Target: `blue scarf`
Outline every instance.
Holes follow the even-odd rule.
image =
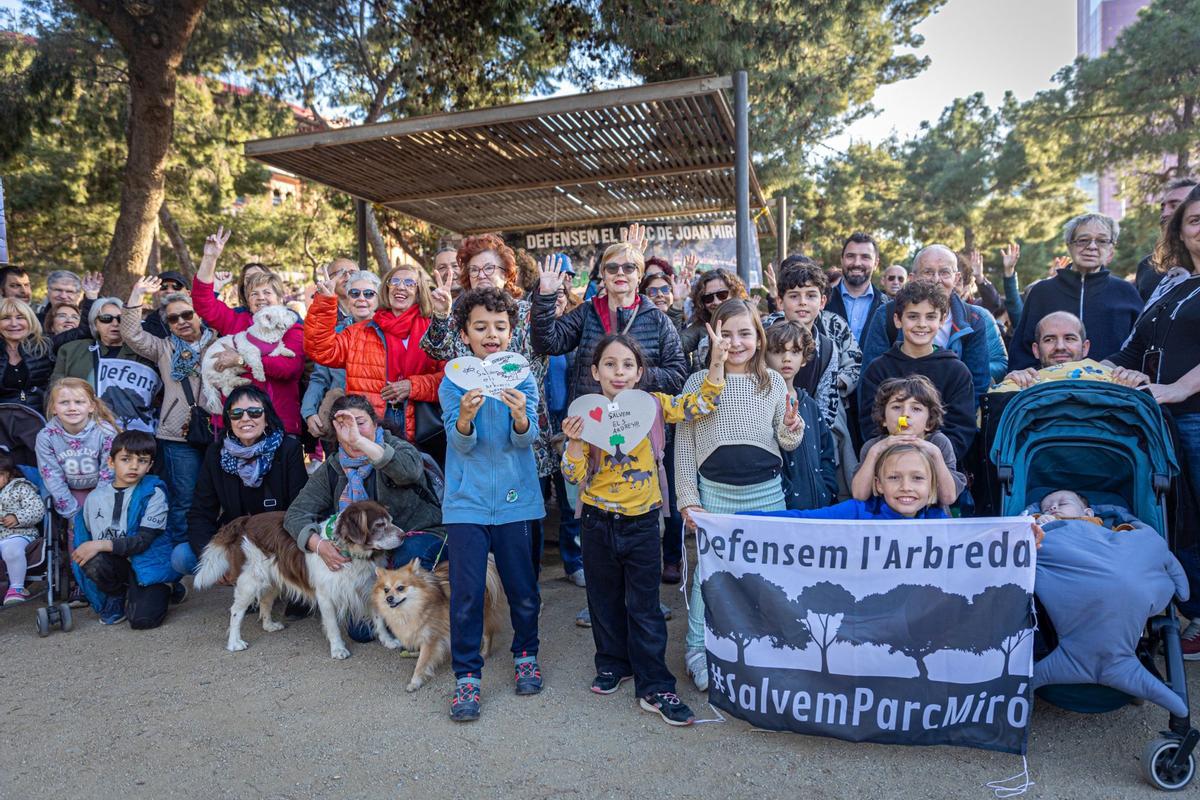
[[[207,327],[203,327],[200,339],[193,343],[185,342],[173,333],[169,334],[169,342],[172,350],[170,378],[180,383],[192,376],[200,377],[201,355],[214,337],[213,331]]]
[[[366,479],[371,475],[373,468],[365,455],[360,457],[350,457],[343,449],[339,448],[338,459],[346,475],[347,483],[339,499],[338,512],[343,511],[352,503],[369,499],[365,486]],[[377,428],[374,439],[376,444],[383,444],[383,432],[381,428]]]
[[[220,458],[220,466],[226,473],[240,477],[247,487],[256,488],[260,486],[269,470],[275,454],[282,441],[283,431],[275,430],[251,445],[244,445],[231,434],[227,434],[223,440]]]

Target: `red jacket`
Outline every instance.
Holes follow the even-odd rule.
[[[386,381],[387,350],[389,346],[404,347],[403,342],[389,342],[381,328],[371,320],[360,321],[336,333],[337,311],[337,298],[317,293],[310,307],[304,328],[304,352],[313,360],[328,367],[345,369],[346,375],[346,394],[363,394],[367,397],[381,417],[386,413],[386,403],[379,394]],[[422,356],[420,372],[402,376],[412,383],[410,400],[436,403],[445,363]],[[411,330],[408,347],[417,348],[430,323],[429,318],[419,318]],[[405,425],[407,437],[411,440],[415,432],[414,412],[411,403],[405,406]]]

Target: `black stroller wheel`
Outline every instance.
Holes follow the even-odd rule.
[[[48,608],[38,608],[36,614],[36,618],[35,622],[38,636],[44,638],[50,635],[50,622]]]
[[[1143,751],[1142,762],[1143,773],[1149,783],[1164,791],[1180,791],[1189,784],[1195,773],[1195,756],[1189,753],[1185,762],[1177,764],[1171,764],[1181,743],[1179,739],[1169,738],[1159,738],[1149,742]]]
[[[73,627],[73,622],[71,609],[67,603],[63,602],[58,604],[59,627],[64,632],[70,632]]]

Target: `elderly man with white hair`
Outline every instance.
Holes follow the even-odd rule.
[[[1112,259],[1119,234],[1118,222],[1102,214],[1084,214],[1071,219],[1064,227],[1064,237],[1071,259],[1070,265],[1059,269],[1054,277],[1039,282],[1030,288],[1021,319],[1013,337],[1010,365],[1014,370],[1035,366],[1037,362],[1033,347],[1037,324],[1054,311],[1068,311],[1077,316],[1087,327],[1093,359],[1102,360],[1119,351],[1143,308],[1142,298],[1133,284],[1111,273],[1107,268]]]

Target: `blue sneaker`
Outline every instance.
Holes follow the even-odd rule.
[[[542,678],[538,664],[535,657],[522,656],[515,664],[515,689],[517,695],[531,695],[539,693],[543,687]]]
[[[100,620],[102,624],[109,625],[116,625],[126,620],[125,605],[125,601],[123,597],[107,597],[100,611]]]
[[[450,716],[453,721],[460,722],[478,720],[480,712],[480,700],[481,696],[479,684],[471,676],[457,682],[454,695],[452,699]]]

